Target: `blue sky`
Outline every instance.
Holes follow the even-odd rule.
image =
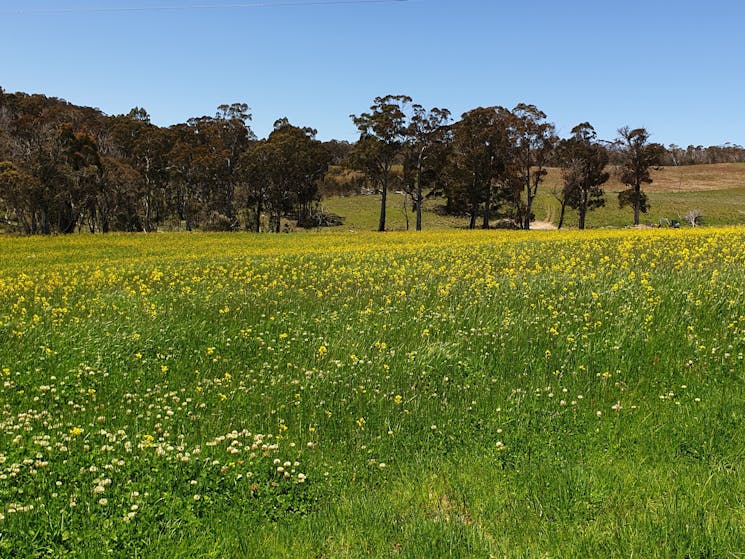
[[[365,111],[377,95],[406,94],[422,105],[448,108],[456,115],[478,106],[532,103],[543,109],[564,136],[579,122],[590,121],[603,139],[613,139],[619,126],[647,127],[655,141],[682,145],[745,144],[745,0],[676,1],[532,0],[425,0],[328,2],[323,0],[151,0],[0,0],[0,84],[8,91],[40,93],[99,108],[108,114],[126,113],[133,105],[146,108],[157,125],[172,125],[194,116],[213,115],[218,104],[246,101],[252,109],[254,132],[265,137],[275,120],[286,115],[293,124],[318,128],[320,139],[355,139],[355,129],[348,115]]]

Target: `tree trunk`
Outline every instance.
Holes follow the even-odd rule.
[[[227,183],[224,204],[224,215],[230,219],[231,221],[235,218],[235,214],[233,206],[234,192],[234,186],[231,179]]]
[[[580,205],[579,210],[579,229],[584,231],[585,227],[585,221],[587,210],[587,192],[585,188],[582,188],[581,195]]]
[[[530,188],[529,186],[526,202],[524,220],[522,225],[524,230],[530,230],[531,215],[533,199],[533,196],[531,196]]]
[[[476,217],[478,211],[476,208],[472,208],[469,212],[469,222],[468,229],[475,229]]]
[[[423,150],[420,151],[417,164],[416,187],[416,197],[415,201],[416,215],[416,231],[422,231],[422,201],[423,201],[421,180],[423,163]]]
[[[422,205],[423,201],[421,191],[417,192],[417,197],[415,201],[416,213],[416,231],[422,231]]]
[[[560,217],[557,229],[561,229],[562,228],[565,215],[565,212],[567,204],[566,200],[562,200],[561,202]]]
[[[145,196],[144,201],[145,205],[144,228],[145,232],[151,232],[151,205],[149,188],[148,186],[148,191]]]
[[[388,172],[386,167],[385,173],[385,177],[382,182],[381,202],[378,232],[384,232],[386,224],[386,214],[387,192],[387,176]]]
[[[41,208],[40,213],[40,231],[42,235],[49,235],[51,231],[50,230],[50,225],[49,216],[46,208]]]
[[[526,186],[526,200],[525,213],[522,225],[523,230],[530,230],[531,213],[533,200],[535,196],[532,189],[530,181],[530,171],[528,171]]]
[[[638,227],[640,220],[640,206],[641,198],[640,200],[641,189],[640,184],[634,185],[634,225]]]
[[[17,210],[15,211],[16,217],[16,222],[22,225],[25,233],[27,235],[31,234],[31,226],[26,216],[22,213]]]
[[[261,230],[261,215],[263,210],[262,197],[261,193],[257,198],[256,207],[256,211],[254,227],[254,231],[258,234]]]
[[[404,195],[402,208],[404,217],[405,219],[405,223],[406,231],[410,230],[409,229],[409,223],[408,206],[407,204],[408,200],[408,196]]]
[[[58,222],[58,229],[61,234],[70,234],[74,233],[76,225],[78,221],[78,215],[72,203],[67,201],[60,210]]]
[[[151,232],[152,228],[151,219],[152,221],[151,187],[150,174],[149,176],[150,166],[150,161],[149,157],[145,157],[145,169],[144,176],[146,188],[146,192],[144,201],[145,203],[145,211],[144,228],[146,232]]]

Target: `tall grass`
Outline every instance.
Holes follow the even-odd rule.
[[[166,235],[3,240],[0,285],[0,372],[3,381],[0,414],[0,556],[6,557],[631,557],[726,557],[745,549],[743,395],[745,231],[738,228],[713,231],[671,231],[536,233],[455,232],[281,236],[223,235]]]
[[[682,227],[689,227],[685,217],[689,211],[698,210],[703,213],[702,224],[710,226],[745,225],[745,188],[738,189],[684,192],[648,192],[650,208],[646,214],[642,214],[642,223],[646,225],[669,227],[673,221],[679,222]],[[325,209],[344,217],[344,225],[332,229],[340,231],[373,231],[377,228],[380,203],[379,196],[367,195],[327,199],[322,203]],[[629,227],[633,221],[633,213],[629,208],[619,209],[616,192],[607,192],[606,197],[606,206],[589,212],[587,218],[587,227],[592,229]],[[465,229],[469,221],[464,216],[448,215],[442,212],[444,199],[437,198],[425,201],[422,227],[426,230]],[[534,204],[535,220],[559,225],[560,204],[546,189],[538,195]],[[406,217],[403,212],[404,196],[397,194],[389,194],[387,208],[387,230],[400,231],[406,230]],[[565,228],[576,228],[578,222],[577,213],[567,207],[564,223]],[[414,229],[414,215],[408,207],[409,231]]]

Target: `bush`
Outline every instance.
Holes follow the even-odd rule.
[[[227,216],[216,211],[211,211],[204,221],[203,230],[213,232],[230,231],[234,229],[237,224],[237,220],[232,220]]]
[[[687,212],[683,218],[693,227],[695,227],[702,224],[703,220],[703,211],[695,209]]]
[[[298,219],[297,226],[303,228],[307,229],[319,227],[331,227],[343,225],[344,221],[344,218],[336,214],[319,211],[315,211],[302,218]]]

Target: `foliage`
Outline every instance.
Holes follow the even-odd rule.
[[[645,128],[631,129],[625,127],[618,130],[620,137],[617,142],[620,165],[619,175],[621,182],[630,188],[619,193],[619,204],[621,208],[631,205],[634,211],[634,225],[640,225],[640,213],[646,213],[649,209],[647,196],[642,190],[642,185],[653,183],[649,172],[659,164],[664,148],[659,144],[649,142],[649,134]]]
[[[670,166],[684,166],[705,164],[710,165],[715,164],[745,162],[745,147],[727,142],[722,145],[705,147],[701,145],[696,146],[690,145],[685,148],[672,144],[668,145],[663,155],[662,164]]]
[[[364,174],[346,167],[331,165],[321,181],[319,183],[319,190],[322,197],[327,198],[337,196],[349,196],[362,194],[365,190],[366,178]]]
[[[520,103],[511,112],[511,126],[513,130],[514,144],[513,151],[515,175],[514,184],[519,185],[521,192],[525,194],[524,200],[521,196],[514,196],[516,214],[518,223],[523,229],[528,230],[533,219],[533,203],[537,195],[539,186],[543,181],[547,173],[546,169],[548,162],[558,138],[555,133],[555,126],[546,120],[547,115],[535,106]]]
[[[422,208],[425,197],[423,188],[430,187],[430,193],[438,190],[438,183],[441,184],[442,176],[452,140],[452,132],[449,126],[450,119],[450,112],[446,109],[434,108],[426,111],[422,105],[414,104],[409,119],[403,151],[403,189],[413,201],[414,210],[416,214],[416,231],[422,230]]]
[[[404,95],[388,95],[383,97],[376,97],[369,112],[351,116],[360,134],[359,139],[351,154],[352,163],[355,168],[365,173],[381,193],[380,213],[378,231],[386,231],[386,200],[389,188],[394,176],[393,167],[405,138],[407,126],[405,108],[413,99]]]
[[[562,166],[562,173],[564,184],[560,195],[561,213],[559,229],[563,223],[564,213],[566,205],[578,211],[579,219],[579,229],[584,229],[587,211],[604,206],[606,201],[602,185],[608,181],[610,175],[606,170],[609,160],[608,152],[601,144],[597,143],[595,129],[587,122],[578,125],[572,129],[572,137],[560,142],[557,148]]]
[[[270,229],[274,232],[280,232],[282,215],[293,214],[299,223],[305,224],[311,221],[313,211],[312,204],[318,200],[318,184],[327,172],[330,160],[330,154],[321,143],[315,139],[316,131],[309,128],[301,128],[291,125],[287,119],[280,119],[275,124],[274,129],[267,139],[256,143],[241,157],[240,170],[245,197],[245,204],[252,207],[255,218],[254,231],[258,232],[261,228],[260,219],[263,212],[268,211],[270,218]]]
[[[478,215],[483,217],[482,228],[488,228],[493,214],[503,206],[508,208],[507,215],[519,228],[528,229],[534,217],[533,206],[539,187],[547,173],[546,167],[551,156],[556,140],[554,125],[546,121],[546,115],[535,106],[520,103],[511,111],[501,107],[480,108],[464,113],[461,120],[453,125],[453,141],[449,181],[446,187],[448,206],[451,211],[465,211],[469,217],[469,228],[474,229]]]
[[[8,171],[4,177],[4,189],[0,197],[7,209],[7,221],[28,233],[69,233],[86,226],[91,232],[107,232],[112,229],[155,231],[163,224],[175,220],[187,229],[236,229],[240,223],[239,214],[246,202],[246,184],[257,180],[247,181],[238,164],[257,140],[249,125],[251,115],[246,104],[219,105],[215,116],[202,116],[168,128],[155,127],[144,109],[135,106],[128,114],[108,117],[95,110],[77,107],[56,99],[3,92],[0,96],[2,111],[0,122],[0,161],[7,161],[15,170],[12,179]],[[285,168],[282,187],[275,182],[259,186],[266,197],[264,207],[272,211],[273,228],[281,217],[293,215],[297,219],[306,219],[317,196],[317,183],[331,154],[314,139],[310,129],[299,129],[301,137],[311,136],[314,153],[310,156],[302,138],[295,140],[295,146],[278,147],[279,138],[272,138],[275,163]],[[341,143],[328,143],[338,158],[350,150]],[[284,119],[276,135],[287,137],[294,128]],[[265,181],[270,175],[262,171]]]
[[[410,203],[416,215],[416,229],[421,229],[424,201],[444,194],[451,215],[467,215],[471,229],[480,218],[484,227],[511,222],[526,230],[542,207],[536,207],[550,173],[547,164],[559,164],[554,127],[536,106],[520,103],[510,111],[499,106],[465,112],[460,122],[450,124],[450,112],[443,108],[426,109],[404,94],[376,98],[369,111],[353,117],[360,134],[358,142],[335,141],[317,142],[311,128],[296,128],[285,119],[273,139],[258,140],[250,127],[251,115],[247,103],[220,104],[213,116],[201,116],[167,127],[155,126],[145,108],[135,107],[126,114],[109,116],[96,109],[77,106],[56,98],[0,91],[0,162],[3,166],[0,203],[5,228],[27,234],[126,231],[155,232],[162,228],[276,230],[326,220],[319,212],[320,197],[365,192],[371,188],[381,194],[377,229],[387,229],[386,199],[392,189],[409,197],[398,209],[408,221]],[[741,145],[665,147],[649,143],[647,130],[624,128],[611,153],[611,163],[622,170],[607,189],[614,189],[618,180],[626,181],[618,203],[635,207],[634,223],[650,204],[644,188],[658,163],[674,164],[676,176],[685,164],[743,160]],[[589,210],[600,199],[599,190],[588,198]],[[647,171],[632,168],[646,158]],[[571,191],[564,207],[575,198]],[[563,189],[555,193],[564,201]]]
[[[467,213],[469,220],[468,228],[473,229],[476,225],[476,219],[480,214],[483,218],[483,228],[489,228],[491,214],[511,195],[510,183],[511,143],[509,124],[510,113],[502,107],[476,108],[463,114],[461,120],[453,124],[453,135],[451,163],[446,191],[450,211],[462,210]]]

